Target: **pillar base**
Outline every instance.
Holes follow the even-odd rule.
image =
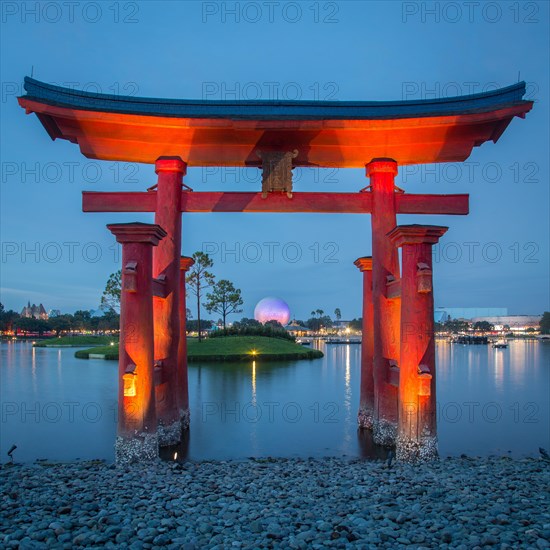
[[[145,433],[132,437],[127,437],[117,436],[115,446],[115,459],[117,463],[122,464],[155,460],[159,457],[158,444],[158,437],[156,433]]]
[[[361,407],[358,412],[357,421],[360,428],[372,430],[374,422],[374,417],[372,409],[364,407]]]
[[[182,430],[188,430],[190,425],[190,410],[188,409],[182,410],[184,409],[180,410],[180,420],[182,428]]]
[[[182,435],[182,431],[189,429],[190,419],[190,415],[189,408],[185,410],[180,410],[180,418],[169,425],[164,425],[160,423],[157,428],[159,445],[163,447],[175,445],[181,441]]]
[[[432,461],[438,459],[438,445],[437,436],[426,436],[419,439],[413,439],[408,437],[398,436],[396,444],[396,458],[401,461],[411,463],[415,463]]]
[[[388,447],[392,447],[396,445],[397,428],[396,424],[385,419],[373,419],[373,440],[376,444]]]

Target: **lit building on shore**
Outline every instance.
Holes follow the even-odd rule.
[[[504,330],[508,327],[511,332],[523,332],[529,329],[533,329],[538,330],[540,326],[540,322],[542,315],[506,315],[504,316],[486,316],[476,317],[472,319],[473,323],[486,321],[493,325],[496,331],[500,331]]]
[[[48,315],[42,303],[37,306],[33,303],[31,307],[30,300],[27,306],[24,307],[21,312],[21,317],[48,320]]]
[[[284,327],[291,336],[300,337],[311,335],[314,331],[307,327],[300,325],[294,320]]]
[[[441,323],[451,320],[467,321],[473,325],[478,322],[487,322],[493,325],[495,331],[509,330],[512,332],[523,332],[529,329],[539,329],[541,315],[508,315],[508,308],[456,308],[438,307],[434,309],[434,321]]]
[[[496,307],[491,308],[483,307],[436,307],[434,310],[434,321],[443,323],[449,320],[473,320],[474,318],[485,317],[508,316],[508,308]]]

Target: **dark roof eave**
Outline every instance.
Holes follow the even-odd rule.
[[[527,85],[522,82],[490,92],[447,98],[424,100],[382,102],[364,101],[307,101],[247,100],[216,101],[210,100],[183,100],[144,98],[78,91],[45,83],[26,77],[24,86],[27,93],[22,99],[59,107],[100,112],[153,116],[212,119],[217,118],[243,120],[313,120],[334,119],[348,120],[409,118],[462,115],[489,112],[525,104],[526,112],[531,108],[532,102],[523,99]]]

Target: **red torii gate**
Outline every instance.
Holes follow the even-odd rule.
[[[372,429],[375,443],[397,446],[397,457],[408,460],[428,459],[437,455],[431,247],[448,228],[436,226],[397,226],[396,214],[430,214],[463,215],[468,213],[468,195],[408,195],[394,185],[399,164],[465,161],[474,146],[499,138],[514,116],[525,117],[533,102],[523,100],[525,83],[486,93],[439,100],[398,102],[208,101],[146,99],[79,92],[25,78],[26,95],[18,100],[28,113],[35,112],[50,136],[78,143],[83,154],[90,158],[154,163],[158,177],[156,189],[145,192],[83,193],[84,212],[155,212],[155,224],[113,224],[108,226],[123,247],[117,460],[136,460],[158,456],[158,446],[176,443],[189,422],[185,328],[185,273],[193,260],[181,257],[181,212],[263,212],[370,213],[372,222],[372,257],[362,257],[355,262],[364,274],[363,329],[359,426]],[[196,192],[182,185],[187,166],[257,166],[263,168],[262,193]],[[370,187],[358,193],[293,193],[291,168],[295,166],[346,167],[366,166]],[[397,249],[403,247],[403,266],[400,272]]]

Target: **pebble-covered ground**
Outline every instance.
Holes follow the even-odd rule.
[[[123,467],[99,463],[83,463],[3,466],[0,470],[0,548],[176,548],[191,549],[214,548],[403,548],[550,548],[550,463],[540,459],[515,460],[503,458],[476,459],[454,458],[418,466],[395,463],[390,469],[386,463],[339,459],[293,460],[276,459],[223,462],[156,463]]]

